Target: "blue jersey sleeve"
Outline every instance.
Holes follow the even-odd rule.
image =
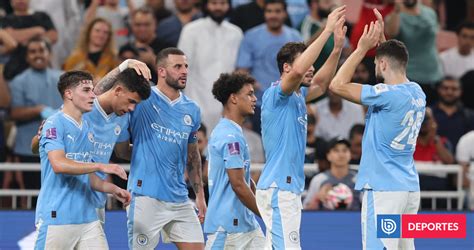
[[[236,65],[237,68],[244,68],[251,69],[253,65],[252,50],[251,45],[252,47],[252,42],[250,38],[248,36],[244,36],[239,48],[237,60]]]
[[[287,95],[282,91],[281,84],[277,84],[277,85],[271,87],[267,89],[266,98],[268,100],[265,100],[266,104],[271,106],[270,107],[273,109],[279,106],[287,104],[289,99],[290,95]]]
[[[194,122],[192,130],[190,135],[188,139],[188,144],[196,143],[198,138],[197,137],[197,133],[200,127],[201,121],[201,113],[199,108],[197,108],[195,117],[193,117],[195,122]]]
[[[374,86],[366,85],[362,86],[361,98],[361,102],[363,105],[372,106],[382,107],[386,106],[390,102],[393,97],[390,90],[388,85],[384,84],[378,84]]]
[[[223,141],[222,147],[222,153],[224,161],[225,168],[228,169],[234,169],[243,168],[244,166],[244,148],[246,145],[244,142],[234,135],[229,133]]]
[[[44,124],[43,129],[41,133],[40,146],[41,144],[44,148],[46,153],[47,153],[54,150],[65,150],[64,138],[63,136],[64,132],[64,128],[62,123],[57,120],[52,120],[48,119]]]

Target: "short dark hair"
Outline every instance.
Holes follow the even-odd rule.
[[[73,88],[79,85],[81,81],[85,80],[89,80],[91,81],[93,80],[93,76],[88,72],[84,71],[72,70],[74,71],[69,71],[62,74],[60,77],[58,84],[58,90],[62,98],[63,97],[64,97],[65,90],[71,88]]]
[[[44,43],[49,52],[51,52],[52,49],[51,44],[49,41],[41,36],[35,36],[28,40],[25,47],[28,49],[29,45],[33,43],[39,42],[40,43]]]
[[[137,15],[135,14],[141,13],[147,15],[152,15],[154,20],[156,21],[155,15],[153,9],[151,7],[143,6],[135,10],[131,13],[130,18],[133,18]]]
[[[457,26],[456,33],[459,35],[462,29],[474,29],[474,22],[464,21],[466,22],[462,22],[458,27]]]
[[[120,47],[118,55],[120,56],[124,53],[129,51],[133,53],[134,55],[138,57],[139,56],[139,52],[137,48],[133,45],[129,43],[127,44],[126,44],[121,47]]]
[[[277,61],[278,67],[280,74],[283,72],[283,66],[285,63],[292,64],[299,53],[302,53],[307,47],[304,43],[300,42],[289,42],[284,45],[279,51],[277,55]]]
[[[123,71],[117,75],[115,84],[119,84],[123,86],[128,90],[131,92],[137,92],[140,97],[143,100],[147,99],[150,95],[151,91],[151,88],[149,83],[142,75],[138,75],[136,71],[132,68],[128,68]]]
[[[169,55],[185,55],[183,51],[177,48],[173,47],[169,47],[162,50],[157,54],[156,58],[156,62],[157,66],[163,66]]]
[[[376,58],[383,57],[387,57],[393,60],[397,63],[403,68],[406,68],[408,61],[409,56],[408,51],[406,47],[403,42],[400,41],[395,39],[391,39],[381,43],[376,49]]]
[[[285,0],[265,0],[264,7],[265,10],[267,8],[265,7],[269,4],[278,4],[278,3],[283,5],[285,11],[287,11],[287,4]]]
[[[360,124],[355,124],[355,126],[354,124],[350,130],[349,135],[349,139],[351,139],[357,134],[363,135],[364,134],[365,126],[366,125]]]
[[[222,73],[217,80],[213,84],[212,92],[215,98],[225,106],[231,94],[234,94],[240,91],[245,84],[255,84],[255,79],[249,75],[245,73]]]
[[[455,77],[451,75],[445,75],[442,80],[437,83],[436,85],[436,89],[439,90],[442,86],[445,81],[452,81],[457,82],[461,87],[461,84],[458,78]]]

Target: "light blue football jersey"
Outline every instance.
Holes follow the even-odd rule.
[[[98,219],[94,204],[89,198],[92,191],[90,183],[88,174],[80,175],[55,174],[48,158],[48,152],[56,150],[64,150],[66,158],[80,162],[91,162],[92,158],[91,152],[92,148],[93,135],[87,121],[83,120],[79,125],[74,119],[60,111],[48,118],[44,124],[42,131],[39,148],[41,161],[41,188],[36,208],[36,223],[41,222],[54,225],[75,224],[89,223]]]
[[[364,85],[361,94],[361,101],[363,105],[369,106],[366,116],[366,124],[362,144],[362,155],[355,189],[371,188],[375,191],[420,191],[419,181],[413,158],[418,134],[425,115],[426,97],[419,85],[413,81],[408,83],[394,85],[380,84],[374,86]]]
[[[92,111],[84,114],[83,118],[91,127],[94,136],[92,156],[94,161],[101,163],[108,164],[116,143],[127,141],[129,138],[129,133],[127,132],[129,120],[129,113],[125,114],[122,116],[118,116],[114,113],[107,115],[106,113],[100,105],[97,97],[94,101],[94,105]],[[107,194],[99,191],[93,191],[92,198],[98,209],[106,206],[105,205],[107,198]],[[105,179],[107,175],[101,172],[95,172],[101,179]]]
[[[197,132],[200,126],[200,110],[196,103],[181,93],[179,97],[172,101],[154,86],[152,90],[151,96],[137,105],[136,109],[131,113],[130,124],[131,136],[133,144],[131,167],[128,184],[128,188],[132,193],[152,197],[167,202],[185,202],[188,198],[188,193],[184,179],[184,171],[187,161],[188,144],[197,142]]]
[[[242,132],[242,128],[234,122],[223,117],[213,130],[208,144],[209,174],[209,201],[206,219],[204,223],[204,233],[214,233],[220,231],[231,233],[236,233],[247,232],[255,230],[258,226],[254,213],[245,206],[239,199],[233,190],[227,173],[227,169],[235,169],[244,168],[246,182],[250,187],[250,157],[247,143]]]
[[[290,95],[286,95],[282,92],[280,80],[272,84],[270,88],[265,91],[262,102],[262,112],[261,116],[262,128],[262,139],[265,152],[266,160],[263,170],[257,185],[257,189],[267,189],[271,187],[277,187],[282,190],[289,191],[296,194],[302,193],[304,189],[304,160],[306,144],[307,118],[305,98],[307,94],[307,88],[301,87],[299,93],[294,92]]]

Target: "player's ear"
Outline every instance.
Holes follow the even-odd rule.
[[[117,97],[118,94],[119,96],[122,91],[123,93],[123,87],[119,85],[118,85],[117,86],[116,85],[114,89],[114,93]]]
[[[288,73],[291,69],[291,65],[288,63],[284,63],[283,66],[283,72]]]
[[[64,100],[72,100],[72,90],[70,89],[66,89],[64,92]]]
[[[231,94],[230,94],[229,98],[231,102],[231,103],[236,104],[237,102],[237,96],[233,93]]]

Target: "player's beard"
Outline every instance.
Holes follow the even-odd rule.
[[[182,85],[180,85],[179,80],[180,79],[174,79],[169,76],[168,77],[167,75],[165,80],[167,85],[171,87],[176,90],[181,90],[185,88],[186,84]]]

